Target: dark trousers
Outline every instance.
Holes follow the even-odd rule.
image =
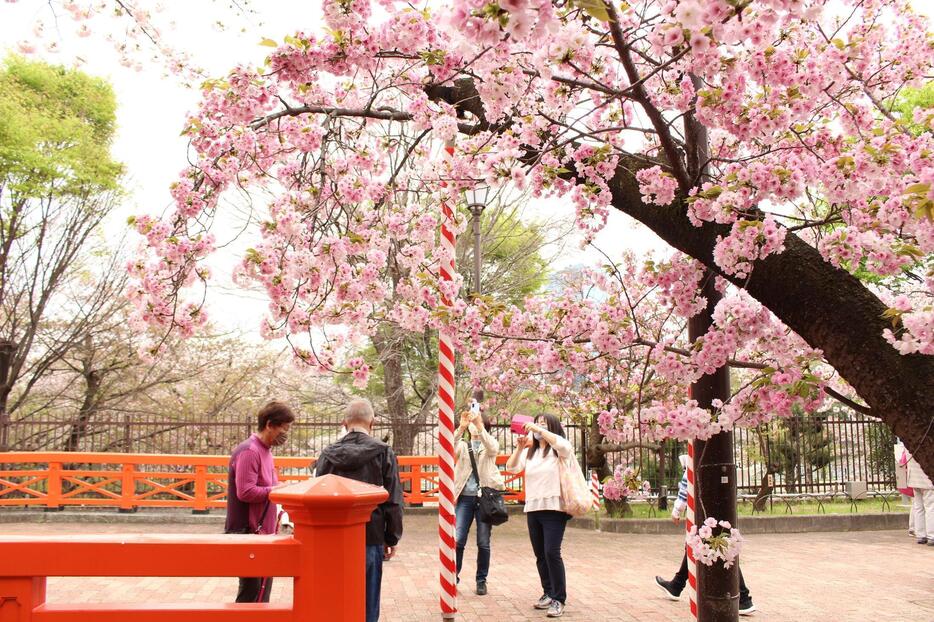
[[[566,600],[566,579],[565,570],[561,553],[561,547],[567,522],[570,516],[564,512],[554,511],[535,511],[526,513],[529,534],[543,591],[545,595],[564,604]]]
[[[491,556],[491,538],[492,524],[478,520],[479,496],[459,495],[455,510],[456,524],[456,568],[458,579],[462,567],[464,552],[471,526],[475,521],[477,526],[477,555],[476,578],[477,583],[485,581],[488,575]]]
[[[679,592],[685,588],[688,577],[687,558],[686,552],[682,559],[681,566],[671,582],[673,588]],[[741,570],[737,564],[737,569],[739,574],[740,596],[740,601],[742,602],[750,598],[749,591],[745,583]]]
[[[268,603],[270,599],[273,577],[259,578],[244,578],[240,577],[238,592],[235,603],[250,603],[261,602]]]
[[[380,604],[382,571],[384,556],[384,545],[366,545],[366,622],[378,622],[380,611]]]

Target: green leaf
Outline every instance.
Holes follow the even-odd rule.
[[[609,15],[605,5],[602,0],[573,0],[573,4],[580,8],[593,17],[601,21],[606,22],[610,21]]]
[[[277,48],[279,44],[275,41],[271,39],[267,38],[263,38],[260,42],[259,45],[267,47]]]

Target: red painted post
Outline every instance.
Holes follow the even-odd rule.
[[[208,495],[207,492],[207,465],[200,464],[194,466],[194,494],[192,514],[206,514],[210,511],[207,504]]]
[[[270,496],[271,502],[281,504],[294,523],[293,537],[302,545],[302,553],[294,582],[293,613],[295,620],[339,622],[358,622],[365,618],[365,527],[375,507],[389,497],[383,488],[333,475],[326,475],[273,491]]]
[[[60,510],[62,506],[62,481],[61,477],[62,467],[62,463],[58,462],[50,462],[48,468],[46,506],[45,510],[47,512]]]
[[[31,622],[34,608],[45,603],[46,591],[46,577],[0,577],[0,622]]]
[[[124,463],[122,467],[121,486],[121,494],[119,504],[118,512],[123,513],[130,513],[135,512],[137,508],[134,504],[136,494],[135,483],[135,477],[136,469],[134,464],[128,463]]]

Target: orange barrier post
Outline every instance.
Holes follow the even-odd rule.
[[[195,465],[194,496],[193,513],[199,514],[209,512],[208,506],[207,483],[207,465]]]
[[[294,536],[303,546],[304,554],[300,556],[298,572],[295,577],[293,603],[296,613],[295,621],[304,620],[298,613],[302,611],[315,611],[320,617],[312,619],[342,622],[358,622],[365,618],[365,525],[377,505],[388,499],[388,493],[383,488],[332,475],[320,477],[275,491],[269,496],[273,502],[282,504],[294,523]]]
[[[332,475],[328,475],[273,491],[271,501],[281,503],[294,519],[295,531],[292,536],[222,535],[195,536],[166,535],[14,537],[0,537],[0,622],[297,622],[357,622],[365,616],[365,524],[374,508],[389,496],[385,489]],[[45,602],[47,576],[211,577],[265,576],[294,577],[293,604],[206,604],[201,606],[191,603],[127,604],[113,603],[49,604]],[[231,581],[231,601],[237,585]]]
[[[62,464],[59,462],[50,462],[48,466],[47,486],[46,507],[46,511],[55,511],[61,509],[62,495],[62,478],[61,480]]]
[[[131,464],[124,464],[122,468],[121,491],[121,496],[118,511],[123,512],[134,512],[137,508],[133,503],[136,494],[135,487],[135,465]]]

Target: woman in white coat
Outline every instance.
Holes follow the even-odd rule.
[[[908,474],[907,483],[913,490],[912,511],[914,518],[914,529],[918,544],[926,544],[934,546],[934,487],[930,479],[917,462],[908,453],[907,460]]]
[[[454,493],[457,500],[455,509],[456,569],[459,580],[465,548],[472,523],[476,523],[477,542],[476,595],[487,595],[487,580],[491,557],[491,540],[492,524],[479,520],[478,512],[481,487],[489,487],[498,490],[505,490],[505,480],[495,464],[499,449],[499,443],[489,432],[489,420],[478,412],[462,414],[460,424],[455,434],[457,441],[455,450]],[[463,440],[464,431],[470,431],[470,440]]]

